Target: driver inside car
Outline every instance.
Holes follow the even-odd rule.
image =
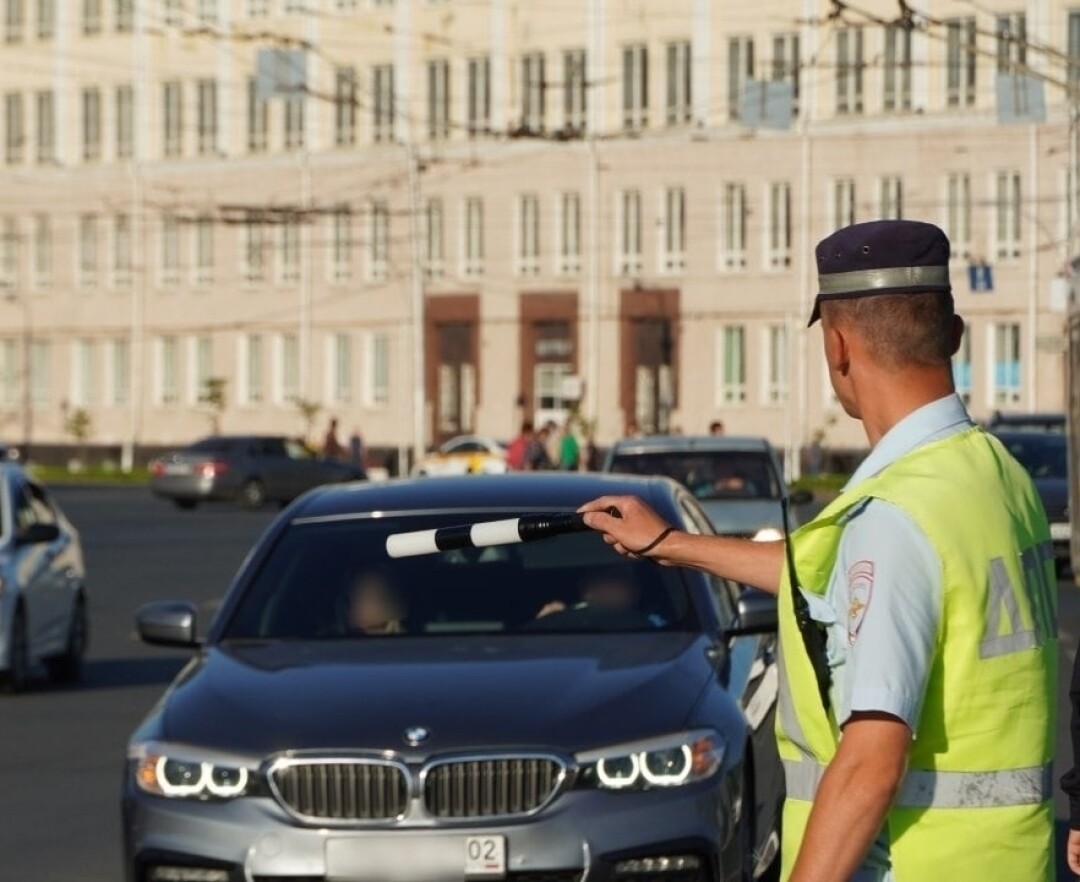
[[[590,608],[614,612],[632,611],[637,609],[640,601],[640,589],[636,581],[620,571],[612,569],[604,569],[586,576],[581,585],[579,602],[569,609],[576,610]],[[552,600],[545,604],[537,614],[536,618],[542,618],[552,614],[567,611],[567,604],[560,600]]]
[[[381,635],[400,634],[404,632],[405,609],[400,593],[385,573],[376,569],[361,574],[355,578],[349,590],[349,604],[347,621],[350,633],[368,635]]]

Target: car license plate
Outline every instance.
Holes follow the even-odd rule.
[[[166,463],[164,467],[164,473],[168,475],[186,475],[191,473],[192,469],[190,464],[180,462],[182,463]]]
[[[491,878],[503,878],[506,873],[506,845],[504,836],[495,835],[471,836],[465,840],[465,877],[470,878],[480,877]]]
[[[1067,541],[1070,537],[1070,523],[1050,523],[1050,532],[1052,540],[1057,541]]]

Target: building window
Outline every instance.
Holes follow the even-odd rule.
[[[4,36],[5,42],[11,44],[21,42],[23,38],[25,17],[24,0],[6,0],[5,11],[5,31]]]
[[[283,334],[280,340],[280,356],[278,382],[278,403],[291,404],[299,399],[299,341],[296,334]]]
[[[616,239],[618,246],[616,271],[618,275],[627,276],[639,275],[642,270],[642,204],[640,190],[625,190],[620,192],[618,202]]]
[[[1019,323],[1009,323],[992,324],[993,364],[991,399],[994,406],[1007,406],[1020,404],[1022,398],[1021,375],[1021,329]]]
[[[343,333],[338,333],[332,336],[332,366],[331,401],[336,404],[348,404],[352,399],[353,354],[351,337]]]
[[[350,281],[352,275],[351,260],[352,215],[348,207],[338,207],[333,212],[331,218],[332,231],[331,229],[332,241],[330,271],[330,280],[338,284]]]
[[[24,110],[23,97],[21,93],[10,93],[5,96],[5,160],[9,165],[23,162],[25,140],[24,123]]]
[[[50,163],[56,161],[56,114],[54,93],[50,90],[38,92],[36,96],[36,121],[37,125],[36,138],[36,158],[38,163]]]
[[[193,282],[197,285],[207,285],[213,281],[215,256],[214,229],[214,222],[212,217],[204,215],[197,218],[194,223],[194,271]]]
[[[905,24],[890,24],[885,26],[884,69],[884,93],[883,106],[885,111],[906,111],[912,108],[912,27]]]
[[[562,192],[559,197],[558,256],[557,272],[565,276],[580,273],[582,248],[581,231],[581,204],[580,195],[576,192]]]
[[[679,41],[668,44],[666,48],[667,78],[666,122],[670,127],[691,122],[692,112],[692,66],[691,43],[687,41]]]
[[[583,135],[587,125],[588,101],[587,56],[584,49],[564,51],[563,58],[563,102],[564,130],[567,135]]]
[[[279,281],[283,284],[291,284],[299,281],[301,274],[301,243],[299,215],[291,211],[284,218],[279,226],[280,232],[278,275]]]
[[[967,406],[971,401],[972,378],[971,363],[972,365],[971,336],[970,329],[965,328],[958,350],[952,360],[952,371],[956,393]]]
[[[741,325],[727,325],[719,329],[717,336],[717,351],[718,377],[716,403],[720,405],[738,404],[746,401],[746,376],[745,327]]]
[[[950,173],[946,180],[946,193],[947,213],[945,225],[951,248],[951,256],[955,259],[966,260],[971,257],[972,245],[971,211],[972,207],[971,182],[969,173]]]
[[[205,25],[212,25],[217,24],[219,19],[218,0],[198,0],[196,8],[196,13],[199,23]]]
[[[800,38],[798,33],[774,34],[773,42],[772,81],[777,82],[790,82],[792,86],[793,111],[797,112],[800,95],[801,77],[801,53]]]
[[[53,38],[55,34],[56,8],[56,0],[37,0],[37,14],[36,18],[37,24],[36,34],[38,39],[43,40],[48,40]]]
[[[356,134],[355,128],[357,100],[357,82],[355,69],[351,67],[337,69],[335,73],[335,145],[340,146],[354,145]]]
[[[268,145],[268,102],[259,96],[256,78],[252,77],[248,81],[248,107],[247,112],[248,150],[253,153],[264,152]]]
[[[837,29],[835,36],[836,42],[836,113],[841,115],[848,114],[861,114],[863,110],[863,73],[864,69],[863,32],[862,27],[843,27]]]
[[[134,27],[134,11],[135,4],[134,0],[116,0],[116,9],[115,28],[118,33],[125,33],[133,31]]]
[[[685,191],[682,187],[666,188],[664,195],[664,216],[661,265],[662,272],[677,273],[686,268],[686,224],[687,220]]]
[[[254,19],[268,17],[270,9],[270,0],[247,0],[247,11],[248,17]]]
[[[903,182],[899,176],[883,176],[879,182],[879,218],[896,220],[903,218]]]
[[[75,407],[86,407],[92,404],[95,385],[94,369],[94,345],[92,341],[87,339],[80,339],[73,342],[72,360],[71,364],[72,370],[71,397],[70,404]]]
[[[193,372],[191,378],[191,385],[189,399],[193,404],[207,404],[211,399],[213,372],[213,339],[208,336],[199,336],[192,341],[193,357]]]
[[[1008,260],[1019,257],[1021,249],[1021,183],[1020,174],[1016,172],[998,172],[995,181],[995,254],[998,259]]]
[[[378,142],[391,142],[394,138],[395,108],[394,72],[392,64],[384,64],[373,67],[373,141]]]
[[[791,264],[792,242],[791,204],[791,185],[785,182],[774,182],[769,185],[769,207],[767,265],[770,269],[788,268]]]
[[[306,98],[305,94],[289,94],[283,99],[284,123],[284,150],[298,150],[303,148],[305,144],[305,118]]]
[[[832,230],[837,230],[854,224],[856,217],[856,198],[855,181],[851,178],[840,178],[833,181],[832,194]]]
[[[159,359],[158,370],[158,389],[157,404],[162,405],[172,405],[179,402],[179,347],[177,338],[172,335],[161,337],[158,342]]]
[[[450,121],[450,81],[449,62],[445,60],[435,60],[427,63],[428,136],[430,140],[444,140],[449,137]]]
[[[245,404],[252,405],[262,403],[264,394],[263,387],[263,340],[261,336],[256,334],[249,334],[244,337],[244,359],[242,363],[242,370],[243,382],[241,388],[242,399]]]
[[[182,84],[178,81],[171,81],[163,84],[163,152],[166,157],[175,157],[181,155],[183,134],[182,127]]]
[[[30,371],[31,401],[34,408],[43,408],[48,407],[51,387],[51,344],[46,341],[35,340],[30,345]]]
[[[972,17],[951,19],[946,22],[946,42],[947,50],[946,67],[947,103],[949,107],[972,106],[975,102],[976,75],[978,56],[976,18]]]
[[[486,57],[470,58],[467,63],[467,123],[468,133],[472,137],[489,132],[490,128],[491,109],[490,58]]]
[[[369,335],[367,343],[367,363],[365,373],[365,405],[372,408],[384,407],[390,403],[390,377],[389,336],[382,332],[376,332]]]
[[[997,16],[995,24],[997,73],[1023,73],[1027,63],[1026,54],[1027,43],[1026,22],[1026,14],[1022,12]]]
[[[720,226],[721,230],[720,270],[740,270],[746,268],[747,214],[746,189],[744,184],[729,182],[723,185],[722,193]]]
[[[217,84],[215,80],[209,79],[203,79],[198,82],[197,91],[197,148],[200,155],[209,155],[216,154],[218,150],[218,109]]]
[[[249,211],[246,216],[243,228],[243,278],[248,285],[264,282],[266,270],[265,249],[265,233],[263,220],[259,212]]]
[[[767,354],[765,400],[767,404],[785,404],[789,398],[789,356],[788,329],[786,325],[772,325],[767,328],[766,335]]]
[[[180,223],[176,214],[167,213],[162,216],[160,230],[161,237],[160,256],[160,283],[164,286],[173,286],[179,284],[180,274]]]
[[[133,245],[131,219],[127,214],[117,214],[113,219],[112,252],[112,285],[117,288],[129,286],[132,282],[133,260]]]
[[[0,219],[0,289],[12,288],[17,284],[18,278],[19,235],[16,222],[13,217],[8,216]]]
[[[113,406],[120,406],[126,404],[129,399],[130,377],[130,345],[128,339],[116,338],[109,342],[107,367],[109,376],[107,387],[107,403]]]
[[[20,377],[19,357],[17,343],[15,339],[2,339],[0,343],[0,405],[7,409],[12,409],[17,405],[19,393]]]
[[[389,276],[390,214],[387,202],[377,201],[371,204],[370,215],[368,279],[372,281],[385,281]]]
[[[183,12],[184,14],[183,0],[164,0],[163,5],[163,24],[167,27],[179,27],[183,25]]]
[[[101,109],[100,90],[96,88],[87,88],[82,90],[82,152],[84,161],[95,161],[101,158],[102,135],[101,126]]]
[[[628,131],[639,131],[648,125],[648,50],[646,44],[635,44],[623,48],[622,59],[623,128]]]
[[[78,281],[80,286],[86,288],[96,287],[98,280],[98,240],[97,219],[96,215],[82,215],[79,220],[78,261]]]
[[[134,155],[134,91],[132,85],[121,85],[116,88],[115,95],[115,101],[116,115],[115,120],[116,154],[118,159],[131,159]]]
[[[477,277],[483,275],[485,259],[484,213],[483,202],[480,197],[467,197],[464,204],[463,245],[463,256],[462,275],[469,277]]]
[[[727,92],[728,116],[729,120],[739,120],[741,113],[741,106],[743,95],[747,81],[754,78],[754,46],[753,37],[737,36],[728,39],[728,85]]]
[[[539,197],[535,194],[523,194],[518,198],[517,222],[517,253],[516,270],[518,275],[527,276],[539,275],[540,263],[540,208]]]
[[[100,33],[102,29],[102,0],[83,0],[82,7],[83,11],[82,22],[82,30],[84,35],[95,35]]]
[[[428,279],[443,278],[445,253],[444,246],[444,209],[442,199],[434,198],[427,200],[424,210],[424,262],[423,267],[425,275]]]
[[[51,285],[53,265],[52,226],[49,217],[44,215],[36,215],[34,221],[33,246],[33,283],[36,288],[44,288]]]
[[[523,56],[520,61],[520,127],[523,132],[529,134],[539,134],[545,131],[546,106],[545,56],[541,53],[530,53]]]

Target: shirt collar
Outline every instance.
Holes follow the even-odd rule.
[[[973,422],[959,396],[954,393],[922,406],[894,425],[882,438],[856,470],[845,487],[845,490],[880,472],[901,457],[926,444],[935,441],[972,426]]]

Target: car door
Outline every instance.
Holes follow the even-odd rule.
[[[14,541],[14,570],[26,607],[29,641],[31,656],[36,657],[52,652],[66,640],[67,598],[63,589],[66,582],[56,570],[56,561],[67,539],[63,533],[54,542],[23,544],[19,541],[29,528],[37,524],[57,524],[55,513],[41,490],[29,482],[21,481],[13,486]]]

